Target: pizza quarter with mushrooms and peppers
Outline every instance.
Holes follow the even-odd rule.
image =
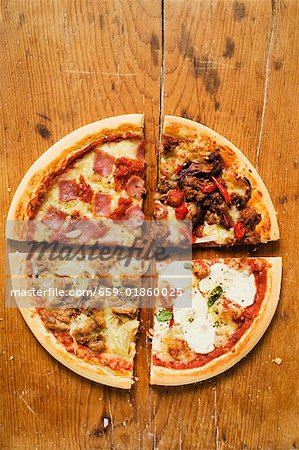
[[[6,234],[9,239],[66,242],[72,244],[92,244],[99,241],[105,244],[130,246],[141,233],[144,219],[143,200],[146,191],[143,114],[130,114],[101,120],[85,126],[64,137],[43,154],[29,169],[15,193],[8,215]],[[186,264],[179,272],[173,271],[171,263],[162,277],[163,287],[176,293],[175,298],[165,297],[155,311],[151,371],[151,384],[178,385],[203,380],[222,372],[240,360],[257,343],[270,323],[278,301],[281,278],[281,258],[227,258],[195,261]],[[276,214],[268,192],[260,176],[241,151],[223,137],[201,124],[177,117],[165,116],[158,164],[159,178],[153,214],[156,223],[155,232],[165,245],[176,246],[181,243],[214,247],[264,243],[280,238]],[[138,305],[132,304],[132,298],[123,298],[115,292],[114,297],[76,298],[55,296],[50,302],[45,298],[30,308],[22,307],[19,298],[17,303],[29,327],[48,352],[72,370],[95,381],[120,388],[130,388],[133,382],[133,363],[138,322]],[[112,275],[119,262],[113,258],[103,265],[97,262],[27,261],[24,254],[10,254],[12,285],[30,287],[49,286],[48,274],[59,283],[69,285],[72,275],[76,274],[75,284],[86,289],[95,289],[103,285],[113,289]],[[182,274],[189,271],[188,284],[182,294],[166,280],[171,271],[171,281],[177,283]],[[119,282],[122,287],[133,282],[131,277],[121,275]],[[135,281],[135,289],[140,289],[141,281]],[[186,228],[185,221],[192,224],[192,230]],[[181,303],[191,298],[191,305]]]
[[[163,129],[159,171],[159,182],[156,197],[154,216],[158,220],[170,220],[175,221],[188,220],[192,221],[192,243],[208,246],[229,246],[237,244],[255,244],[279,239],[279,233],[276,214],[268,192],[263,182],[257,172],[241,152],[227,140],[218,134],[206,127],[193,121],[171,116],[166,116]],[[166,227],[160,227],[169,243],[178,244],[179,236],[169,233]]]

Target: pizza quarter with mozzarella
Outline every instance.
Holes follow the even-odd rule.
[[[152,347],[151,384],[174,385],[186,384],[203,380],[216,375],[231,367],[248,353],[262,336],[269,325],[274,314],[279,297],[281,277],[281,258],[227,258],[226,259],[194,260],[191,268],[187,267],[185,271],[192,270],[192,287],[190,286],[191,303],[184,305],[178,296],[173,305],[166,308],[158,307],[155,313],[154,333]],[[178,278],[174,276],[166,277],[170,287]],[[181,268],[180,275],[185,270]]]

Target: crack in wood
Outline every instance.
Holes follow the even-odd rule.
[[[161,143],[162,125],[163,108],[164,104],[164,89],[165,67],[165,15],[164,0],[161,0],[161,59],[161,65],[160,86],[160,90],[159,113],[159,123],[158,127],[159,131],[159,144]]]
[[[215,449],[218,450],[219,448],[219,435],[218,420],[218,416],[217,397],[217,381],[216,381],[213,389],[214,391],[214,426],[215,444]]]
[[[259,161],[261,148],[263,137],[263,133],[265,114],[267,102],[268,90],[270,70],[270,61],[272,46],[273,41],[274,31],[276,27],[277,7],[276,0],[272,0],[272,13],[268,41],[266,56],[265,77],[264,89],[262,110],[259,137],[256,152],[256,160],[255,164],[257,171],[259,167]]]

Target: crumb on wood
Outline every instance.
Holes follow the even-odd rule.
[[[135,376],[134,379],[136,382],[139,380],[139,377]]]
[[[14,356],[12,354],[9,358],[10,361],[14,359]]]
[[[10,188],[12,187],[8,187],[7,190],[9,192],[11,192],[12,189]]]
[[[277,365],[281,365],[282,361],[282,359],[278,357],[274,358],[276,359],[272,359],[272,362],[276,363]]]
[[[108,427],[109,423],[109,419],[108,417],[104,417],[103,420],[103,426],[104,430]]]

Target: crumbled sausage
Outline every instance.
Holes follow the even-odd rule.
[[[253,208],[249,207],[246,207],[241,213],[240,218],[239,220],[245,224],[246,229],[252,231],[256,226],[262,219],[262,218],[261,214],[257,213]]]

